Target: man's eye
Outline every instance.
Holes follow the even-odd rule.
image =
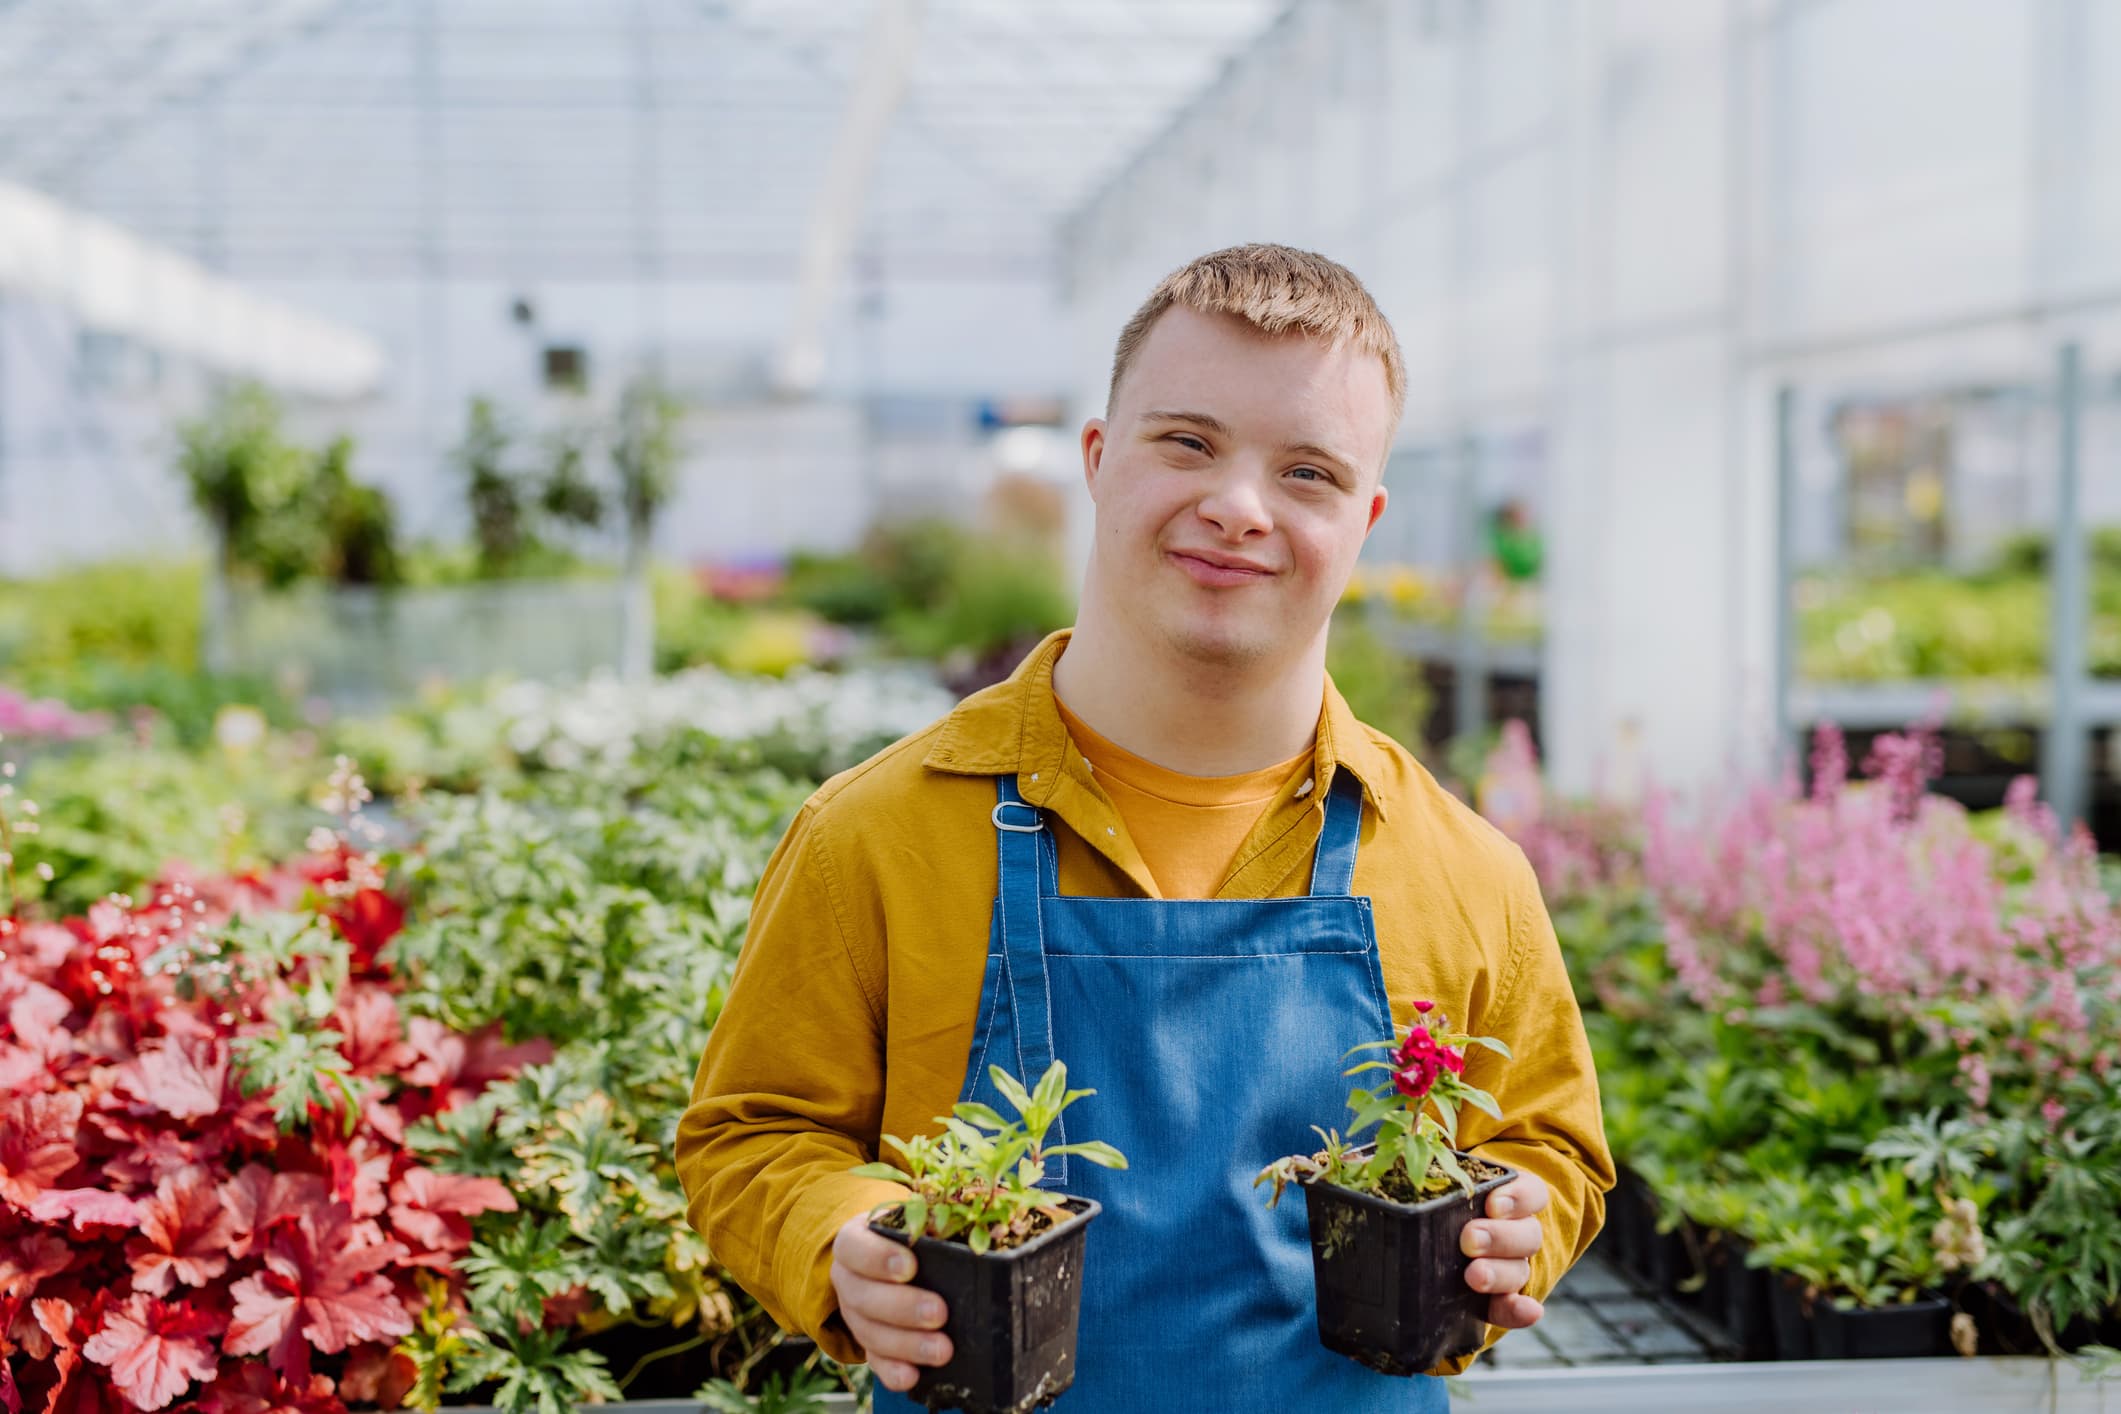
[[[1330,482],[1332,478],[1325,472],[1317,468],[1304,466],[1291,469],[1290,475],[1306,478],[1322,482]]]
[[[1206,453],[1208,449],[1205,443],[1200,439],[1189,434],[1174,434],[1171,439],[1190,450]]]

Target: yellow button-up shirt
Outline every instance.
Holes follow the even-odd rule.
[[[864,1358],[838,1316],[829,1276],[834,1236],[844,1221],[905,1191],[846,1171],[877,1156],[881,1135],[933,1134],[959,1095],[973,1038],[998,878],[993,777],[1007,772],[1056,829],[1061,891],[1086,896],[1155,897],[1153,877],[1061,721],[1051,683],[1068,631],[1051,635],[1007,681],[969,697],[941,721],[827,782],[806,802],[770,860],[756,894],[748,933],[675,1138],[690,1219],[724,1267],[785,1327],[812,1335],[836,1359]],[[1614,1176],[1587,1039],[1536,879],[1521,850],[1449,793],[1397,742],[1360,722],[1329,682],[1311,772],[1290,780],[1242,844],[1218,898],[1260,898],[1304,894],[1335,772],[1352,771],[1366,795],[1353,892],[1372,898],[1382,974],[1396,1025],[1407,1025],[1415,999],[1430,999],[1470,1032],[1503,1039],[1515,1060],[1472,1047],[1465,1079],[1494,1093],[1506,1118],[1499,1124],[1470,1107],[1461,1114],[1461,1144],[1542,1177],[1553,1194],[1527,1292],[1542,1299],[1597,1233]],[[1232,1084],[1246,1083],[1243,1037],[1231,1037]],[[1272,1084],[1272,1058],[1257,1057],[1259,1082]],[[1345,1127],[1346,1112],[1317,1116],[1320,1127]]]

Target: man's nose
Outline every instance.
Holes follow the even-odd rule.
[[[1228,539],[1236,540],[1264,533],[1273,527],[1258,480],[1251,476],[1232,476],[1219,481],[1198,503],[1198,514],[1213,525]]]

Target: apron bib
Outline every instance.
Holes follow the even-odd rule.
[[[971,1056],[960,1094],[1013,1115],[986,1073],[996,1063],[1031,1086],[1056,1057],[1067,1063],[1070,1087],[1096,1090],[1059,1117],[1050,1145],[1078,1136],[1115,1144],[1130,1164],[1117,1172],[1065,1157],[1049,1162],[1044,1188],[1097,1200],[1105,1210],[1088,1228],[1075,1382],[1055,1406],[1066,1414],[1218,1413],[1299,1407],[1342,1414],[1444,1414],[1449,1404],[1443,1380],[1382,1376],[1320,1346],[1304,1198],[1293,1190],[1271,1211],[1252,1177],[1275,1158],[1318,1148],[1312,1126],[1345,1128],[1350,1080],[1342,1074],[1350,1047],[1392,1035],[1369,899],[1350,895],[1361,817],[1360,785],[1343,770],[1330,793],[1308,896],[1253,900],[1171,900],[1061,896],[1056,851],[1041,812],[1020,800],[1012,777],[997,778],[1000,886]],[[920,1406],[877,1385],[876,1414],[900,1414]]]

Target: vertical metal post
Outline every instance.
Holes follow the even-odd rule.
[[[1483,590],[1484,559],[1479,488],[1479,458],[1477,437],[1469,430],[1460,436],[1458,450],[1458,514],[1461,587],[1454,671],[1454,705],[1455,735],[1461,739],[1476,738],[1485,731],[1488,719],[1486,645],[1486,596]]]
[[[226,178],[228,157],[223,102],[217,92],[202,99],[196,107],[198,224],[196,230],[196,252],[200,262],[218,273],[228,272],[227,249],[228,207]]]
[[[662,119],[656,91],[654,41],[646,0],[635,0],[631,8],[632,61],[635,69],[632,142],[634,279],[636,305],[641,317],[641,368],[632,375],[653,385],[652,397],[661,398],[666,371],[662,244],[660,237],[660,130]],[[625,680],[639,682],[652,676],[654,667],[654,603],[648,567],[652,549],[644,527],[632,524],[629,516],[620,608],[620,671]]]
[[[444,423],[449,392],[447,374],[447,319],[443,239],[446,196],[442,149],[440,8],[444,0],[420,0],[411,32],[415,74],[420,268],[422,273],[421,348],[426,454],[429,463],[440,463],[449,440]],[[432,474],[428,467],[421,468],[422,476]]]
[[[1774,593],[1776,750],[1802,769],[1800,729],[1794,718],[1793,694],[1796,669],[1795,547],[1796,475],[1795,437],[1796,389],[1786,384],[1777,387],[1774,420]]]
[[[2050,559],[2051,637],[2048,660],[2052,684],[2052,707],[2042,748],[2043,793],[2065,829],[2083,818],[2087,791],[2086,734],[2082,708],[2087,675],[2088,585],[2087,540],[2081,512],[2080,457],[2083,388],[2081,347],[2072,341],[2061,348],[2056,369],[2057,449],[2056,511]]]
[[[637,305],[643,322],[644,362],[648,371],[659,383],[665,372],[667,333],[662,285],[664,273],[661,209],[660,135],[663,120],[656,83],[654,36],[647,0],[634,0],[631,11],[633,82],[633,238]]]

